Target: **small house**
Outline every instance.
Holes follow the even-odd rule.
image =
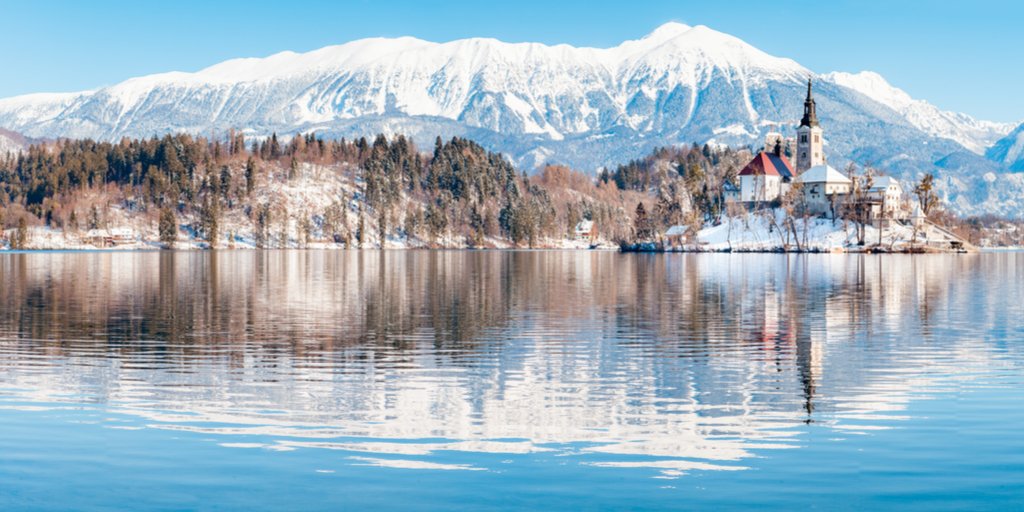
[[[84,238],[87,243],[99,247],[108,247],[128,244],[136,242],[136,237],[134,231],[128,228],[115,228],[110,230],[102,229],[92,229],[85,233]]]
[[[588,219],[584,219],[577,224],[574,229],[574,239],[578,241],[583,241],[592,242],[596,240],[597,236],[597,231],[594,222]]]
[[[686,242],[689,229],[687,226],[677,225],[673,225],[664,233],[664,243],[666,247],[681,247]]]

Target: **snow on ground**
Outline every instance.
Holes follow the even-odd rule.
[[[345,249],[347,244],[325,241],[322,225],[324,213],[333,205],[341,205],[345,211],[348,232],[355,233],[362,204],[365,230],[364,248],[409,249],[432,247],[464,248],[469,244],[464,236],[448,233],[432,241],[417,237],[408,237],[394,230],[381,245],[376,227],[377,215],[366,206],[361,192],[362,184],[342,169],[303,163],[293,178],[287,180],[280,171],[270,176],[254,190],[250,205],[269,205],[271,210],[268,248]],[[161,248],[155,213],[134,212],[117,205],[110,205],[103,212],[103,228],[90,232],[84,229],[64,231],[47,227],[29,226],[26,247],[31,250],[153,250]],[[257,248],[255,228],[251,213],[237,205],[222,210],[216,247],[222,249],[253,249]],[[196,212],[178,216],[178,239],[173,248],[179,250],[207,249],[211,245],[195,231],[201,220]],[[589,249],[591,241],[551,238],[535,240],[533,247],[544,249]],[[391,219],[392,228],[404,226],[406,212],[423,206],[416,201],[403,195],[395,209],[395,218]],[[482,242],[482,246],[500,249],[515,248],[508,240],[487,236]],[[302,243],[300,223],[301,218],[311,219],[313,241]],[[101,239],[119,232],[131,234],[114,246],[106,246]],[[11,249],[7,240],[13,236],[15,230],[11,229],[0,240],[0,250]],[[607,240],[597,240],[601,248],[618,248]]]
[[[717,251],[731,250],[738,251],[773,251],[787,248],[794,249],[799,245],[806,250],[819,251],[830,251],[844,249],[858,244],[856,224],[821,218],[801,219],[796,221],[796,237],[783,223],[784,215],[777,211],[774,223],[770,216],[750,215],[734,218],[726,217],[720,225],[703,228],[697,235],[698,245],[702,250]],[[884,229],[879,239],[879,229],[869,226],[865,228],[865,244],[896,248],[911,242],[914,238],[914,229],[908,226],[895,224]]]

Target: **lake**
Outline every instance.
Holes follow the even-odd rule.
[[[1024,510],[1024,253],[937,255],[631,254],[605,252],[341,251],[237,251],[217,252],[0,254],[0,510],[308,510],[535,509],[552,510],[650,509]]]

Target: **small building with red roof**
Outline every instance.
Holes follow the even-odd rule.
[[[794,176],[793,170],[788,160],[777,152],[760,151],[739,173],[740,185],[740,201],[747,202],[769,202],[777,200],[786,191]]]

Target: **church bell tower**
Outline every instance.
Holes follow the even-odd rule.
[[[809,78],[807,85],[807,95],[804,106],[804,114],[797,132],[797,139],[796,172],[799,174],[814,166],[824,164],[825,160],[823,148],[823,131],[818,122],[816,114],[816,105],[812,95],[812,84]]]

